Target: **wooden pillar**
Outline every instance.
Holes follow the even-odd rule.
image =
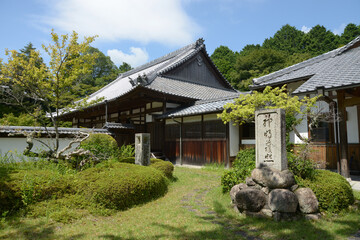
[[[340,171],[342,176],[346,178],[350,177],[349,165],[348,156],[348,143],[347,136],[346,115],[345,98],[345,94],[344,90],[341,90],[337,91],[338,112],[340,115],[339,131],[340,143]]]

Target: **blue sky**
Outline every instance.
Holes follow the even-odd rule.
[[[217,46],[224,45],[235,51],[239,51],[247,44],[261,44],[265,38],[271,37],[282,25],[289,24],[303,30],[309,29],[319,23],[335,33],[340,34],[348,23],[360,24],[360,0],[354,0],[224,0],[57,0],[0,0],[0,28],[2,33],[0,39],[0,58],[6,59],[4,53],[5,49],[22,49],[28,42],[32,42],[37,49],[41,50],[41,44],[48,44],[50,40],[50,33],[52,28],[58,33],[71,33],[73,29],[83,36],[99,35],[93,45],[109,56],[118,66],[124,61],[136,66],[159,57],[203,37],[210,55]]]

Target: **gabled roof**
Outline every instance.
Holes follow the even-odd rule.
[[[162,115],[157,118],[167,118],[178,117],[194,115],[209,113],[219,112],[223,110],[223,106],[228,103],[233,103],[236,98],[243,94],[248,94],[251,92],[239,92],[230,96],[208,100],[201,100],[197,101],[192,105],[191,106],[179,107],[170,111],[169,111]]]
[[[223,76],[212,62],[205,49],[204,40],[199,38],[196,42],[177,50],[157,59],[122,74],[115,80],[106,86],[89,96],[87,102],[102,97],[106,100],[110,101],[123,95],[133,90],[140,85],[151,90],[197,99],[207,99],[212,97],[213,94],[216,97],[230,94],[237,92]],[[226,89],[221,89],[194,83],[190,83],[182,80],[175,80],[164,77],[166,73],[179,66],[200,52],[201,51],[209,61],[214,70],[220,77]],[[199,95],[199,92],[205,89],[211,94]],[[169,86],[173,84],[177,86]],[[188,91],[187,89],[191,89],[192,91]]]
[[[299,80],[307,80],[292,93],[296,94],[316,91],[316,88],[323,87],[327,90],[337,89],[345,87],[360,85],[360,35],[348,44],[342,47],[321,55],[270,74],[254,79],[252,89],[262,88],[268,85],[278,85],[293,82]]]

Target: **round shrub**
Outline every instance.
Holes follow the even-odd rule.
[[[20,207],[27,206],[34,203],[48,199],[55,199],[63,196],[64,194],[73,192],[71,175],[62,175],[50,170],[28,169],[26,170],[20,170],[10,173],[6,179],[0,180],[0,213],[7,211],[11,212],[11,211],[19,209]]]
[[[167,178],[171,179],[173,177],[173,173],[174,167],[172,163],[167,161],[164,161],[160,159],[151,159],[151,163],[150,167],[152,167],[162,172]]]
[[[245,179],[249,176],[250,176],[252,171],[255,167],[255,149],[253,148],[249,148],[251,149],[240,150],[235,159],[233,163],[232,169],[230,170],[225,171],[225,172],[221,178],[221,183],[223,191],[223,192],[227,192],[230,191],[233,186],[242,182],[245,182]]]
[[[94,203],[99,204],[107,208],[122,210],[137,204],[143,203],[164,195],[167,190],[168,181],[163,174],[154,168],[124,163],[115,163],[106,166],[91,168],[87,169],[77,175],[76,183],[80,193],[88,200]]]
[[[336,173],[326,170],[315,170],[315,176],[311,179],[304,179],[298,178],[297,180],[299,185],[304,187],[308,187],[312,189],[316,196],[319,202],[319,207],[321,211],[337,212],[341,210],[346,208],[354,202],[354,197],[352,189],[350,185],[346,179],[340,175]]]
[[[85,141],[81,142],[80,147],[86,150],[88,150],[92,152],[95,156],[102,160],[105,160],[112,156],[117,156],[119,151],[119,148],[115,139],[109,135],[105,134],[91,134]]]

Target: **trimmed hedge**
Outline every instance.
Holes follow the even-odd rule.
[[[35,169],[33,170],[20,170],[9,173],[7,177],[0,179],[0,215],[4,212],[8,211],[11,212],[25,206],[27,206],[33,203],[49,199],[54,199],[62,197],[64,194],[73,192],[72,187],[72,175],[64,176],[50,170],[41,170]]]
[[[151,163],[150,167],[154,168],[162,172],[166,177],[170,179],[173,178],[173,174],[174,166],[171,162],[160,160],[162,159],[151,159]]]
[[[84,195],[86,199],[94,203],[99,204],[107,208],[122,210],[126,209],[134,205],[144,203],[161,196],[165,194],[167,190],[168,180],[157,170],[153,168],[133,164],[121,163],[113,163],[112,165],[104,167],[90,168],[79,173],[76,178],[76,183],[80,194]]]
[[[321,211],[337,212],[341,210],[346,208],[354,202],[354,197],[352,189],[350,185],[346,179],[340,175],[336,173],[326,170],[315,170],[315,174],[314,178],[310,179],[297,178],[297,181],[300,186],[307,187],[311,188],[315,194],[319,202],[319,207]]]
[[[125,158],[120,158],[116,161],[123,163],[126,163],[135,164],[135,157],[127,157]]]

